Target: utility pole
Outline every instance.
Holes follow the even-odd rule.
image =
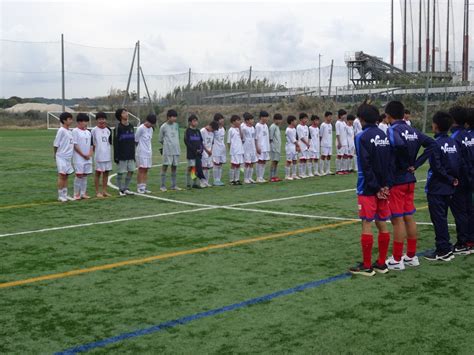
[[[156,114],[156,113],[153,106],[152,101],[148,88],[143,71],[141,67],[140,66],[140,71],[147,94],[149,101],[150,108],[153,113]]]
[[[139,120],[140,118],[140,101],[141,103],[140,94],[140,41],[137,41],[137,116]]]
[[[418,72],[421,72],[422,70],[422,0],[419,0],[419,24],[418,43],[419,44],[418,51]]]
[[[318,57],[318,89],[319,97],[321,97],[321,56],[323,55],[319,54]]]
[[[446,24],[447,28],[446,37],[446,56],[445,61],[446,59],[445,68],[445,72],[448,72],[449,70],[449,31],[450,23],[449,19],[450,13],[450,0],[447,0],[447,20]]]
[[[252,67],[251,65],[249,71],[248,88],[248,93],[247,102],[247,106],[250,106],[250,94],[251,90],[252,76]]]
[[[135,47],[132,60],[128,78],[126,90],[124,98],[122,104],[123,107],[124,105],[125,107],[126,101],[129,95],[129,91],[131,80],[132,75],[134,66],[135,59],[137,51],[137,45],[135,45]]]
[[[426,133],[426,128],[428,112],[428,103],[429,89],[430,79],[430,75],[427,71],[426,75],[425,90],[424,113],[422,132]],[[429,68],[430,57],[428,55],[428,59],[427,66]]]
[[[189,68],[188,73],[188,91],[191,91],[191,68]]]
[[[435,72],[436,70],[435,64],[436,62],[436,45],[435,41],[436,37],[436,0],[433,0],[433,27],[432,52],[432,72]]]
[[[407,0],[404,0],[404,11],[403,30],[403,70],[406,71],[407,69]]]
[[[428,73],[430,69],[429,63],[430,59],[430,40],[429,36],[430,30],[430,0],[427,0],[427,8],[426,27],[426,73]]]
[[[462,65],[462,82],[468,82],[469,64],[469,0],[464,0],[464,14],[463,37],[463,44]]]
[[[391,34],[390,53],[390,63],[392,67],[394,64],[394,0],[391,0]]]
[[[65,109],[65,77],[64,58],[64,36],[65,35],[61,34],[61,62],[62,82],[62,110],[64,113]]]
[[[333,72],[333,68],[334,60],[331,60],[331,64],[330,75],[329,81],[328,96],[329,98],[331,95],[332,80]]]

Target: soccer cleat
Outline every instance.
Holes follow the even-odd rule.
[[[111,197],[112,195],[107,192],[103,191],[105,192],[102,192],[103,197]]]
[[[302,178],[296,175],[293,175],[292,178],[294,180],[299,180]]]
[[[266,180],[262,178],[263,179],[257,179],[257,181],[255,182],[260,183],[266,183],[267,181]]]
[[[85,194],[81,196],[81,199],[90,199],[91,197],[86,194]]]
[[[197,189],[202,189],[203,187],[199,184],[194,184],[193,183],[192,188]]]
[[[417,256],[415,256],[411,258],[406,255],[404,255],[402,259],[405,266],[409,266],[414,267],[421,265],[420,264],[419,260]]]
[[[313,177],[316,176],[312,173],[310,173],[306,176],[311,177]]]
[[[152,192],[152,191],[145,189],[144,192],[146,194],[151,194]]]
[[[372,265],[372,269],[376,272],[378,273],[385,274],[389,272],[389,270],[386,264],[385,263],[381,264],[377,263],[379,262],[374,262]]]
[[[137,190],[137,193],[140,194],[145,194],[145,190],[139,190],[141,189]]]
[[[216,186],[221,187],[219,186],[224,186],[225,184],[220,181],[214,181],[213,185]]]
[[[386,260],[386,264],[389,270],[392,270],[401,271],[405,269],[403,258],[399,261],[396,261],[392,255],[390,258]]]
[[[257,182],[251,178],[249,179],[250,183],[254,184]]]
[[[98,198],[104,198],[104,195],[101,193],[97,193],[96,196]]]
[[[61,202],[68,202],[68,199],[66,197],[60,196],[59,198],[58,196],[58,201]]]
[[[125,192],[121,190],[119,192],[119,196],[121,197],[126,196]]]
[[[294,180],[294,178],[290,176],[289,176],[285,178],[285,180],[290,181]]]
[[[355,266],[350,268],[349,271],[354,275],[373,276],[375,275],[375,271],[371,268],[365,268],[363,264],[364,263],[360,263]]]
[[[79,194],[75,194],[77,195],[74,195],[74,200],[76,200],[76,201],[81,199],[81,196]]]
[[[448,262],[454,259],[455,257],[452,251],[444,252],[430,251],[432,252],[427,252],[424,256],[425,260],[436,261],[443,261]]]
[[[317,176],[318,177],[322,175],[318,172],[314,172],[314,176]]]
[[[207,186],[205,182],[202,182],[198,185],[202,188],[206,188]]]
[[[75,201],[75,198],[74,198],[70,196],[66,195],[65,198],[69,201]]]
[[[344,172],[340,171],[339,171],[335,173],[337,174],[335,175],[344,175]]]
[[[134,193],[128,189],[125,189],[124,192],[126,195],[134,195]]]
[[[244,184],[251,184],[250,180],[248,179],[244,179]]]
[[[236,180],[238,181],[235,181],[235,185],[242,185],[242,182],[240,180]]]
[[[456,243],[453,248],[453,254],[456,255],[467,255],[471,254],[471,250],[467,245],[463,244]]]
[[[161,186],[160,189],[161,192],[166,192],[167,190],[168,189],[164,186]]]
[[[177,186],[174,186],[170,188],[170,190],[177,191],[182,191],[182,189],[181,188]],[[189,187],[191,187],[190,185]]]
[[[273,178],[275,179],[275,182],[280,182],[283,180],[277,177]]]
[[[231,185],[235,186],[236,184],[236,182],[235,181],[231,181],[230,184]]]

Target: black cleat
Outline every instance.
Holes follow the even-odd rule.
[[[360,263],[355,266],[350,268],[349,271],[354,275],[373,276],[375,275],[375,271],[371,268],[365,268],[363,264],[364,263]]]
[[[471,254],[471,251],[469,247],[465,244],[456,243],[453,248],[453,254],[456,255],[467,255]]]
[[[433,251],[425,254],[424,257],[426,260],[435,261],[443,261],[448,262],[454,259],[454,255],[452,251],[445,252],[441,252]]]
[[[389,272],[388,266],[385,263],[381,264],[377,263],[379,262],[374,262],[372,265],[372,269],[376,272],[381,274],[385,274]]]

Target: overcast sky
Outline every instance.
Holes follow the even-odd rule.
[[[135,42],[141,41],[141,65],[146,75],[184,73],[191,67],[193,72],[216,73],[242,71],[252,65],[255,70],[292,70],[318,67],[318,53],[323,54],[321,66],[327,66],[333,58],[336,65],[344,66],[344,53],[359,50],[388,59],[390,34],[390,0],[361,0],[297,2],[195,2],[175,1],[171,2],[151,1],[1,1],[0,37],[4,40],[56,42],[35,44],[2,41],[0,56],[1,83],[0,98],[14,95],[60,97],[60,34],[64,33],[66,44],[66,70],[73,73],[67,75],[67,97],[104,95],[110,86],[124,88]],[[396,4],[396,36],[398,40],[396,63],[400,61],[400,43],[401,33],[399,0]],[[150,90],[163,90],[163,81],[170,78],[150,77]],[[130,49],[103,49],[78,46],[72,43],[98,47]],[[111,76],[86,75],[91,73]]]

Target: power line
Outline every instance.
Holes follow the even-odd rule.
[[[59,41],[30,41],[20,40],[4,39],[0,39],[0,41],[5,42],[21,43],[34,44],[58,44],[61,42]]]

